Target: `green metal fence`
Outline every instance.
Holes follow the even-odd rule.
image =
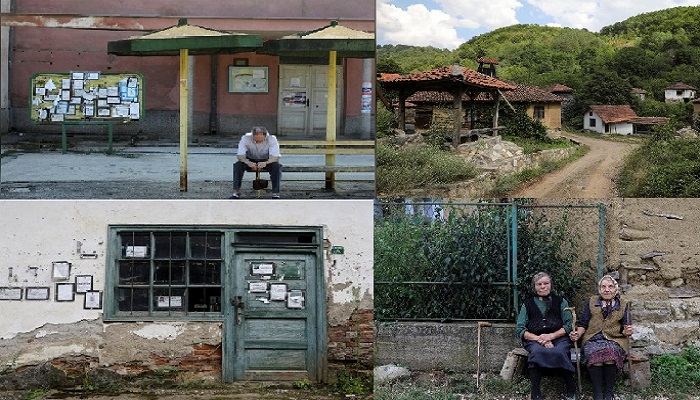
[[[450,203],[401,199],[377,201],[375,213],[375,315],[378,320],[513,320],[529,291],[531,275],[539,271],[546,271],[552,275],[556,292],[568,298],[574,297],[585,280],[602,274],[604,259],[605,206],[601,204],[577,204],[541,205],[525,201],[501,203]]]

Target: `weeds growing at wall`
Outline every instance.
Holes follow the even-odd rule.
[[[670,197],[700,197],[700,140],[675,138],[667,133],[661,132],[652,137],[648,138],[643,145],[633,151],[626,161],[618,182],[621,197],[645,197],[649,198]]]
[[[700,386],[700,346],[696,345],[685,348],[679,355],[665,354],[655,357],[651,359],[652,380],[652,384],[655,390],[675,394],[692,394],[696,395],[697,391]]]
[[[462,158],[437,146],[425,144],[406,146],[399,148],[386,145],[378,142],[376,148],[377,171],[376,176],[377,191],[382,194],[405,193],[418,189],[423,190],[434,188],[443,188],[447,185],[462,180],[471,179],[477,175],[476,169]]]
[[[567,215],[550,220],[545,211],[519,207],[513,214],[511,206],[482,204],[475,206],[434,205],[418,211],[421,206],[410,206],[415,213],[408,215],[406,205],[383,204],[375,229],[375,315],[378,320],[405,319],[426,319],[439,320],[462,319],[513,319],[518,310],[514,308],[514,296],[518,295],[518,305],[532,293],[530,279],[536,272],[544,270],[552,275],[557,293],[570,298],[576,293],[590,268],[589,262],[579,262],[577,233],[569,224]],[[511,254],[510,240],[511,218],[517,218],[517,280],[513,283],[515,269],[509,259]]]

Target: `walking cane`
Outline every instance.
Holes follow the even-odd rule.
[[[476,386],[477,390],[479,389],[480,379],[480,353],[481,331],[481,327],[491,327],[492,323],[488,322],[480,321],[477,324],[477,365],[476,382]]]
[[[576,389],[579,398],[581,397],[580,388],[581,382],[580,359],[580,355],[577,344],[579,340],[575,340],[574,344],[576,356],[577,383]],[[567,310],[571,313],[573,321],[572,323],[574,331],[576,328],[576,318],[575,307],[569,307],[564,309]]]

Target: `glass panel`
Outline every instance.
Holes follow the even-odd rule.
[[[186,290],[183,288],[154,288],[153,306],[155,311],[184,311],[186,306],[186,300],[185,296]]]
[[[199,288],[189,288],[190,302],[188,309],[191,312],[221,312],[221,287],[201,287]]]
[[[154,284],[185,284],[185,261],[183,260],[175,261],[164,260],[160,261],[154,261]]]
[[[155,258],[167,258],[182,259],[186,257],[186,233],[158,233],[154,234],[155,242]]]
[[[190,235],[191,257],[198,259],[217,259],[221,258],[221,233],[213,233],[207,232],[205,233],[193,233]]]
[[[133,311],[148,311],[148,288],[120,288],[117,290],[118,302],[118,310],[130,312]]]
[[[142,232],[128,232],[120,235],[121,239],[122,258],[138,258],[149,257],[148,249],[150,248],[150,234]]]
[[[119,285],[144,285],[149,284],[150,268],[150,261],[142,261],[128,260],[119,262],[119,280],[118,278]]]
[[[221,262],[217,261],[191,261],[189,273],[190,277],[190,284],[211,284],[220,285],[221,279]]]

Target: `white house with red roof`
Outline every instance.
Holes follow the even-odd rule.
[[[666,88],[664,97],[666,103],[671,103],[682,102],[687,103],[695,99],[696,95],[696,88],[688,85],[681,82],[675,84]]]
[[[640,126],[663,125],[668,121],[668,118],[662,117],[639,117],[633,109],[628,105],[592,105],[583,117],[583,126],[584,130],[590,130],[600,133],[604,133],[626,135],[637,133]]]

